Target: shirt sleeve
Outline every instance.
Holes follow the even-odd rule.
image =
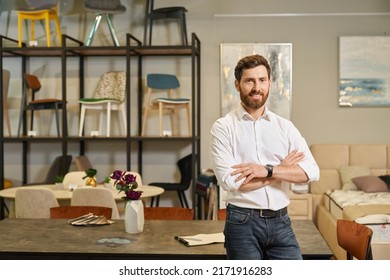
[[[229,191],[235,191],[239,189],[245,179],[235,182],[236,177],[231,175],[231,173],[233,170],[232,166],[236,164],[235,160],[233,156],[232,146],[230,142],[229,130],[223,128],[223,124],[217,120],[213,125],[211,129],[210,150],[211,163],[212,163],[214,172],[217,178],[219,184],[224,190]]]
[[[290,139],[293,149],[292,147],[291,151],[295,149],[300,152],[303,152],[305,156],[303,160],[297,164],[304,170],[304,171],[308,177],[308,181],[305,183],[309,183],[313,181],[318,181],[320,176],[319,168],[308,146],[306,141],[302,136],[298,130],[297,130],[294,125],[290,132]]]

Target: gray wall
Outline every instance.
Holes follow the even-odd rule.
[[[390,143],[390,134],[387,130],[390,113],[389,108],[339,108],[338,103],[338,37],[343,36],[387,36],[390,31],[390,2],[386,0],[291,0],[287,1],[279,0],[268,1],[260,0],[192,0],[156,0],[157,6],[166,5],[183,5],[189,10],[187,17],[188,33],[195,32],[202,42],[201,73],[202,108],[201,117],[202,124],[201,143],[202,168],[209,168],[209,131],[212,124],[220,115],[220,56],[219,52],[221,43],[291,43],[293,51],[292,64],[292,120],[304,135],[309,144],[320,143]],[[80,1],[61,1],[61,25],[63,33],[84,41],[87,37],[94,15],[83,12]],[[181,151],[177,154],[171,146],[163,152],[157,148],[146,154],[144,179],[145,183],[157,180],[174,180],[177,175],[175,168],[165,166],[166,159],[174,161],[180,156],[188,151],[188,147],[180,147]],[[127,8],[126,14],[114,16],[114,21],[121,43],[124,43],[124,35],[128,32],[142,39],[143,34],[143,26],[144,0],[121,0]],[[178,70],[185,86],[189,84],[188,61],[174,63],[157,60],[157,62],[147,61],[145,72],[159,70]],[[161,25],[156,31],[155,44],[176,44],[179,40],[173,23],[169,29]],[[7,21],[8,13],[2,12],[0,20],[0,33],[14,38],[17,33],[17,22],[16,13],[12,11],[9,26]],[[113,149],[110,153],[110,165],[101,164],[100,151],[89,156],[100,162],[98,167],[104,173],[124,163],[124,156]],[[98,76],[95,72],[100,73],[113,66],[113,62],[98,61],[90,64],[91,70],[86,70],[91,77],[91,92]],[[7,158],[13,168],[6,168],[6,176],[15,179],[19,178],[16,171],[20,163],[11,154]],[[97,36],[93,45],[112,45],[106,26]],[[17,82],[11,95],[15,99],[14,106],[17,112],[18,104]],[[38,163],[35,169],[37,176],[45,171]],[[0,10],[4,10],[9,1],[0,1]],[[75,127],[77,127],[77,113],[74,114]],[[6,63],[5,67],[17,67]],[[45,72],[50,78],[50,71]],[[36,71],[40,66],[35,66]]]

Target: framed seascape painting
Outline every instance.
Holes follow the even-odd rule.
[[[390,106],[390,37],[386,36],[380,36],[376,37],[339,37],[339,106],[346,107],[379,107]]]
[[[240,101],[240,97],[234,85],[234,69],[239,59],[247,55],[258,54],[264,56],[269,62],[272,70],[271,75],[271,89],[267,105],[270,110],[289,120],[291,114],[292,82],[292,44],[286,43],[284,44],[221,44],[220,48],[221,62],[220,74],[221,88],[221,114],[222,116],[238,106]]]

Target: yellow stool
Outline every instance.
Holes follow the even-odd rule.
[[[23,34],[22,29],[24,20],[31,20],[31,40],[35,40],[35,20],[45,20],[45,26],[47,41],[47,46],[50,47],[50,20],[54,20],[56,27],[58,36],[60,41],[60,45],[62,45],[62,38],[58,16],[58,10],[57,6],[59,2],[54,0],[53,7],[49,8],[37,8],[31,7],[28,9],[22,9],[18,10],[18,44],[20,48],[22,45],[22,36]]]

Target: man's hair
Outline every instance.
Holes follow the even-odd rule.
[[[266,67],[268,74],[268,78],[270,78],[271,74],[271,68],[267,60],[263,56],[259,55],[255,54],[257,55],[252,55],[241,58],[238,62],[235,68],[234,74],[237,81],[240,81],[244,70],[254,68],[262,65]]]

